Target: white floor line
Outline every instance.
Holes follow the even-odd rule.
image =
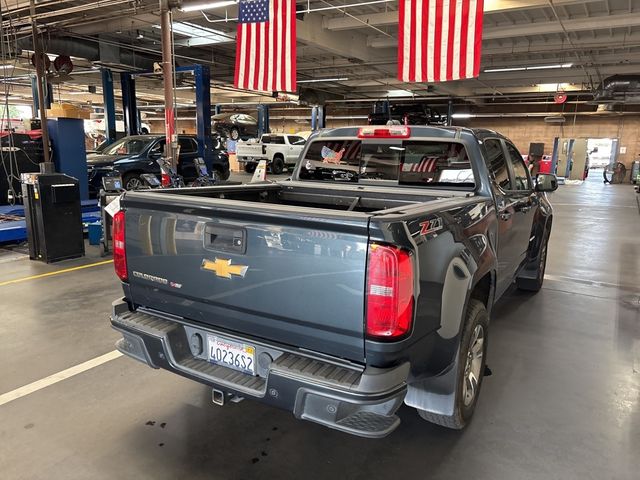
[[[545,279],[548,279],[558,281],[564,281],[586,285],[606,287],[613,288],[630,288],[632,289],[636,287],[629,285],[617,284],[613,283],[582,279],[574,277],[558,275],[549,274],[545,274]]]
[[[4,405],[10,402],[72,377],[103,364],[118,358],[124,355],[116,350],[110,352],[46,377],[18,388],[12,391],[0,395],[0,406]]]

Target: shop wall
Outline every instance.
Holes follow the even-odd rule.
[[[629,166],[632,161],[638,159],[640,154],[640,116],[635,116],[576,117],[575,125],[571,117],[567,117],[567,122],[563,125],[545,123],[542,118],[472,119],[465,121],[456,121],[456,125],[478,128],[488,128],[499,132],[511,139],[520,151],[524,154],[528,153],[529,144],[533,142],[541,142],[545,144],[545,150],[550,154],[553,148],[553,141],[555,137],[579,138],[620,138],[620,147],[626,147],[626,154],[619,154],[619,161]]]
[[[195,134],[196,132],[195,120],[178,120],[176,123],[176,129],[177,133],[182,134]],[[165,133],[165,126],[163,120],[145,120],[145,122],[149,124],[152,134],[161,134]]]

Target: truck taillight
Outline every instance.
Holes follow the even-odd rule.
[[[405,335],[411,330],[413,318],[414,292],[414,275],[412,262],[408,252],[392,246],[376,244],[369,245],[368,259],[366,321],[366,332],[368,337],[379,339],[396,339]]]
[[[118,211],[113,218],[112,232],[113,250],[113,256],[115,271],[117,275],[121,280],[126,282],[128,279],[127,265],[125,243],[125,211]]]

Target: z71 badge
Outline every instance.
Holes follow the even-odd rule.
[[[436,217],[436,218],[424,221],[419,224],[421,226],[420,235],[426,235],[437,232],[443,228],[443,222],[441,217]]]

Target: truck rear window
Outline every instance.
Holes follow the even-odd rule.
[[[342,182],[390,184],[394,185],[475,187],[475,182],[471,164],[464,146],[460,143],[444,141],[430,141],[370,140],[348,139],[346,140],[319,140],[311,143],[302,162],[299,177],[303,180]]]

